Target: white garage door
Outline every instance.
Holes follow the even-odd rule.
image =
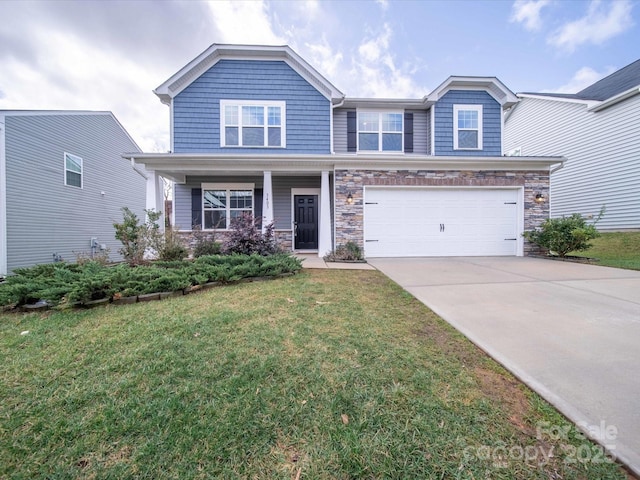
[[[367,187],[365,191],[364,221],[365,255],[369,257],[454,256],[475,256],[516,255],[518,250],[518,207],[519,191],[515,189],[479,189],[467,188],[439,189],[435,188]]]

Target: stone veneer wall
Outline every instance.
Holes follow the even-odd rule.
[[[275,234],[276,240],[278,244],[282,249],[287,252],[293,251],[293,235],[292,230],[275,230]]]
[[[396,171],[356,170],[335,170],[335,228],[336,246],[352,241],[364,249],[363,228],[363,196],[364,186],[431,186],[470,187],[475,186],[494,187],[524,187],[524,229],[528,230],[538,227],[549,215],[549,173],[541,171],[460,171],[400,170]],[[540,248],[525,240],[524,245],[524,255],[541,254]],[[540,204],[533,201],[536,193],[543,193],[548,201]],[[353,205],[347,205],[346,199],[349,192],[353,197]]]
[[[210,241],[214,240],[223,243],[226,239],[228,235],[228,231],[192,231],[182,231],[178,232],[179,236],[180,237],[191,254],[197,242],[199,235]],[[291,230],[276,230],[274,232],[277,244],[286,252],[292,251],[292,242],[293,238]]]

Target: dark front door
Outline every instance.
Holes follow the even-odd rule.
[[[297,250],[313,250],[318,248],[318,195],[294,195],[294,248]]]

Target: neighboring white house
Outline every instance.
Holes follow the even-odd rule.
[[[551,175],[550,202],[551,217],[580,213],[584,215],[597,215],[602,206],[606,205],[606,214],[597,225],[600,230],[619,230],[640,229],[640,59],[575,94],[519,93],[520,100],[505,116],[504,152],[508,155],[560,155],[567,158],[566,166]]]
[[[111,259],[119,259],[118,248],[122,245],[115,239],[113,222],[122,220],[121,207],[127,206],[142,218],[144,214],[146,181],[142,173],[135,171],[130,162],[121,157],[123,152],[141,151],[111,112],[63,111],[0,111],[0,275],[5,275],[16,268],[58,260],[75,261],[77,253],[96,254],[109,247]]]

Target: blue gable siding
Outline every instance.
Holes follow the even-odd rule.
[[[220,60],[173,99],[174,153],[254,153],[258,154],[299,153],[330,153],[330,101],[283,61],[241,60]],[[286,149],[272,148],[256,148],[220,147],[220,99],[243,100],[286,101]]]
[[[501,137],[501,108],[499,103],[488,93],[484,91],[464,90],[450,90],[434,106],[435,110],[434,135],[435,155],[456,156],[502,156]],[[483,150],[453,150],[453,104],[483,104]]]

